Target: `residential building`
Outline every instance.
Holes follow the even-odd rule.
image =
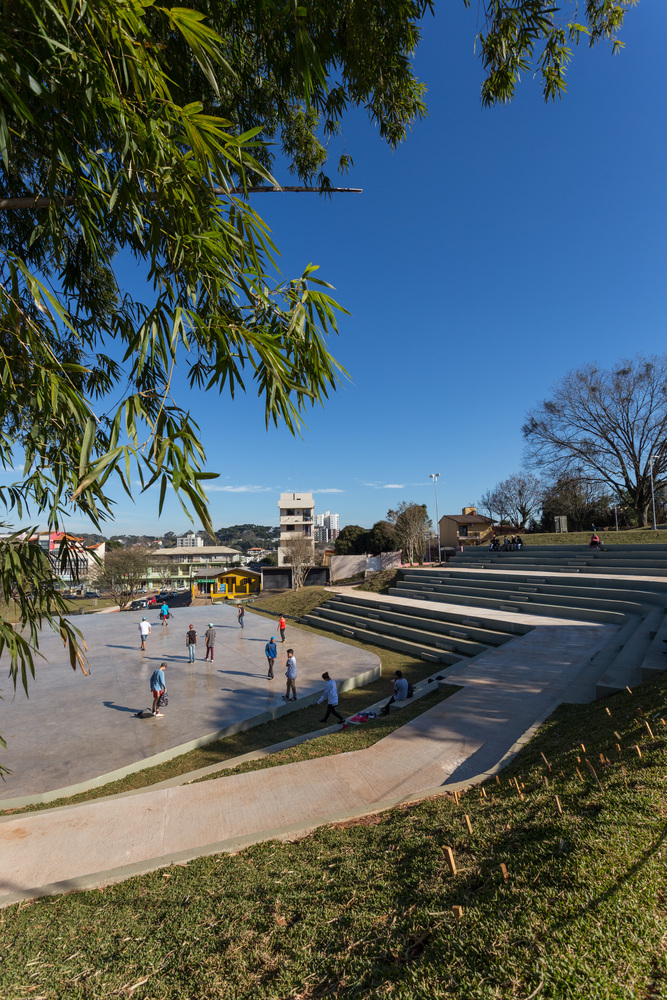
[[[315,515],[315,542],[325,544],[336,540],[339,533],[339,517],[338,513],[331,514],[328,510],[327,512]]]
[[[314,538],[313,527],[315,506],[312,493],[281,493],[279,502],[280,522],[280,539],[278,553],[278,562],[279,566],[284,564],[284,546],[290,539],[299,538],[308,539],[314,548]]]
[[[239,566],[247,561],[246,557],[238,550],[225,546],[202,546],[193,547],[182,547],[164,548],[151,553],[146,583],[149,587],[160,589],[203,587],[202,592],[207,592],[205,584],[212,581],[217,574],[231,566]]]
[[[439,523],[440,545],[458,548],[461,544],[475,545],[487,543],[491,539],[493,532],[493,520],[482,515],[478,515],[475,507],[464,507],[461,515],[442,515]]]
[[[204,539],[193,531],[191,530],[176,538],[176,548],[200,548],[204,547]]]

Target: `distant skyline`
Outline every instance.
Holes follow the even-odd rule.
[[[264,428],[264,413],[253,389],[234,400],[188,389],[183,367],[174,382],[174,394],[200,424],[209,470],[221,476],[207,488],[214,527],[241,523],[278,524],[278,494],[299,489],[315,493],[316,512],[335,506],[341,522],[369,526],[402,500],[424,503],[435,518],[434,490],[428,474],[438,472],[439,514],[456,512],[522,466],[522,426],[527,413],[568,370],[595,362],[608,366],[627,356],[665,352],[667,303],[667,207],[665,193],[667,82],[662,68],[660,42],[667,28],[667,5],[648,2],[629,10],[621,37],[626,47],[615,57],[606,46],[576,48],[564,99],[545,106],[537,82],[526,76],[512,105],[482,110],[478,96],[483,72],[474,51],[476,13],[460,4],[437,5],[436,18],[426,17],[415,61],[418,76],[427,83],[429,115],[394,154],[384,146],[361,112],[346,118],[341,143],[355,163],[341,184],[363,188],[362,195],[262,195],[251,203],[271,227],[285,277],[298,276],[309,262],[320,264],[319,276],[335,285],[334,297],[351,313],[340,317],[340,335],[330,347],[351,377],[321,408],[305,414],[304,437],[292,439],[284,429]],[[172,496],[158,522],[156,490],[130,504],[119,491],[116,522],[103,527],[104,534],[182,532],[192,527]],[[142,290],[133,260],[118,258],[118,279],[136,293]],[[276,167],[277,180],[292,183],[284,168]],[[74,518],[68,525],[74,530],[93,530]]]

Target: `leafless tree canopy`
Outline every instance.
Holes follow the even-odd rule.
[[[387,520],[395,529],[397,541],[405,554],[408,562],[412,563],[418,561],[422,564],[428,541],[428,532],[431,525],[431,521],[427,513],[426,505],[420,505],[404,501],[394,510],[387,511]]]
[[[523,529],[530,517],[540,509],[543,489],[542,484],[539,478],[529,473],[516,473],[496,485],[493,490],[487,491],[480,500],[479,505],[480,509],[488,511],[490,516],[497,516],[499,520],[506,520]]]
[[[651,457],[656,490],[661,490],[667,483],[667,354],[621,362],[608,371],[596,365],[568,373],[554,388],[551,398],[542,402],[529,414],[523,430],[528,446],[528,461],[533,468],[546,471],[555,479],[570,476],[606,487],[616,497],[625,497],[636,512],[640,524],[647,525],[651,496]]]
[[[113,549],[106,553],[104,563],[99,569],[95,577],[95,583],[102,590],[111,594],[116,604],[121,608],[127,602],[132,600],[139,585],[145,581],[147,573],[149,560],[149,551],[144,547],[137,547]]]
[[[289,539],[282,547],[284,560],[292,569],[292,588],[297,591],[302,586],[309,568],[315,564],[315,551],[312,542],[304,537],[297,537]]]

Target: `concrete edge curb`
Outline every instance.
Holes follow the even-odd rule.
[[[312,731],[272,745],[211,765],[138,788],[110,794],[86,801],[55,806],[50,810],[40,810],[42,814],[77,808],[100,801],[100,799],[111,800],[134,796],[196,782],[218,772],[228,771],[248,761],[259,759],[339,731],[339,723],[325,728]],[[441,684],[449,684],[446,677],[440,683],[433,678],[424,678],[415,688],[413,700],[418,700],[440,687]],[[17,814],[11,813],[7,815],[0,815],[0,824],[14,820]],[[361,711],[371,711],[381,706],[387,699],[383,699]],[[350,690],[353,686],[348,682],[342,682],[340,690]],[[11,806],[7,808],[21,808],[21,806]],[[23,805],[40,804],[28,802]],[[437,687],[430,687],[433,682]]]
[[[541,715],[522,735],[493,767],[466,780],[419,790],[408,795],[378,801],[371,806],[316,818],[305,824],[297,823],[199,847],[56,883],[17,893],[9,893],[0,897],[0,908],[23,902],[28,902],[44,897],[108,886],[144,874],[174,865],[186,865],[190,861],[220,853],[237,853],[249,846],[271,840],[301,839],[322,826],[338,824],[388,811],[399,806],[417,803],[426,799],[469,788],[493,777],[509,763],[530,740],[536,731],[562,702],[555,699]]]
[[[161,752],[157,754],[80,783],[32,795],[0,800],[0,810],[15,809],[30,805],[43,804],[62,798],[68,798],[81,793],[121,779],[129,775],[155,766],[220,739],[258,726],[315,704],[322,692],[318,691],[299,699],[296,705],[284,703],[250,718]],[[338,691],[350,690],[375,681],[381,678],[382,667],[380,657],[376,656],[378,661],[374,667],[342,682]]]

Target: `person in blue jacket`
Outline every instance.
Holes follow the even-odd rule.
[[[265,653],[268,663],[268,679],[274,679],[274,673],[273,669],[275,660],[277,656],[277,649],[275,641],[275,637],[272,636],[265,646]]]
[[[163,717],[163,713],[159,709],[158,702],[160,697],[166,690],[166,683],[164,671],[167,669],[167,662],[162,662],[159,668],[152,673],[150,680],[150,686],[153,697],[152,715],[156,717]]]

